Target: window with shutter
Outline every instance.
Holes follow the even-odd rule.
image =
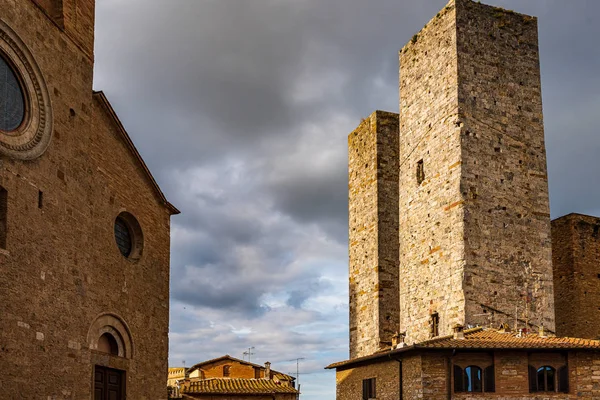
[[[493,364],[492,366],[488,366],[484,371],[484,391],[487,392],[495,392],[495,372]]]

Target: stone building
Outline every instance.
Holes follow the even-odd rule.
[[[94,35],[94,0],[0,0],[0,267],[0,371],[0,397],[30,399],[165,399],[167,395],[164,384],[167,374],[169,290],[170,216],[179,212],[165,198],[103,93],[92,91]]]
[[[271,369],[271,365],[268,361],[263,366],[226,355],[217,358],[198,363],[189,368],[186,378],[178,381],[175,387],[171,387],[171,392],[176,394],[173,398],[225,399],[232,399],[243,400],[250,398],[257,400],[263,399],[288,400],[296,399],[300,392],[295,387],[295,378],[291,376]]]
[[[591,339],[600,337],[600,325],[596,317],[600,297],[599,219],[572,215],[550,222],[536,18],[468,0],[453,0],[400,50],[400,114],[376,111],[349,134],[349,200],[350,360],[328,366],[337,370],[337,399],[431,399],[496,397],[501,399],[600,398],[600,342]],[[559,338],[557,334],[588,339]]]

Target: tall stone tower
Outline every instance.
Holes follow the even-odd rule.
[[[570,214],[552,221],[552,234],[556,321],[556,330],[558,336],[600,339],[600,321],[597,316],[599,312],[600,300],[600,218],[578,214]]]
[[[399,211],[400,275],[400,329],[406,332],[408,342],[421,341],[439,335],[450,334],[453,324],[496,325],[506,322],[513,326],[516,318],[520,327],[543,325],[547,330],[554,331],[554,320],[550,222],[536,18],[465,0],[453,0],[400,51]]]
[[[349,157],[349,228],[350,320],[350,357],[353,358],[371,354],[391,344],[391,338],[397,330],[399,321],[398,254],[398,114],[376,111],[362,122],[348,137]]]

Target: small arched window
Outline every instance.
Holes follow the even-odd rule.
[[[225,365],[224,367],[223,365],[223,376],[225,377],[229,377],[230,375],[230,367],[229,365]]]
[[[495,392],[495,380],[494,367],[492,366],[486,367],[484,372],[480,367],[472,365],[465,368],[464,369],[454,364],[453,374],[454,372],[454,392]]]
[[[114,337],[109,333],[103,333],[98,340],[98,351],[117,356],[119,352],[118,344]]]
[[[559,369],[557,374],[556,369],[550,366],[544,366],[537,368],[530,366],[529,368],[530,392],[556,392],[569,393],[569,382],[568,369],[565,365]]]

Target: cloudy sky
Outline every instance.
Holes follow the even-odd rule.
[[[246,349],[253,346],[252,362],[271,361],[276,370],[295,373],[295,362],[286,361],[300,357],[300,381],[305,400],[335,399],[335,376],[323,366],[347,358],[347,134],[375,109],[398,111],[397,52],[447,1],[438,0],[98,0],[97,5],[95,90],[104,90],[169,200],[183,212],[172,223],[170,366],[189,365],[227,353],[240,358]],[[491,4],[538,16],[552,212],[553,218],[573,211],[600,215],[600,132],[596,121],[600,108],[600,3],[596,0],[489,0]]]

